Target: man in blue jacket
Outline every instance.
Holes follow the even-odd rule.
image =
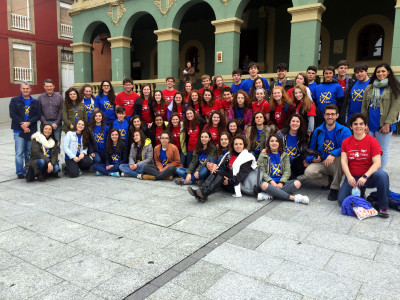
[[[341,147],[343,140],[351,135],[350,129],[336,122],[339,116],[339,110],[337,106],[331,103],[324,108],[324,116],[325,122],[314,130],[309,148],[319,151],[321,155],[316,158],[310,157],[306,158],[305,164],[308,165],[304,173],[307,178],[325,187],[330,188],[330,192],[327,199],[332,201],[337,200],[341,181],[343,174],[341,166]],[[329,176],[334,177],[330,184]]]
[[[31,135],[37,132],[37,122],[41,116],[40,106],[38,101],[31,97],[31,87],[29,83],[23,82],[20,85],[21,94],[18,96],[11,99],[9,106],[9,113],[11,120],[12,118],[11,128],[14,134],[15,148],[15,156],[16,172],[18,179],[23,179],[25,174],[24,165],[24,159],[26,166],[30,158],[31,148]]]

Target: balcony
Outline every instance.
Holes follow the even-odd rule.
[[[60,34],[62,38],[66,38],[71,39],[73,38],[73,27],[71,25],[61,24],[61,30]]]
[[[33,72],[32,68],[14,67],[14,81],[21,81],[32,82],[32,74]]]
[[[20,15],[11,13],[11,22],[12,28],[28,31],[30,30],[30,18],[27,16]]]

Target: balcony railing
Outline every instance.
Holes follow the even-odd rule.
[[[64,38],[72,39],[73,37],[73,27],[71,25],[61,24],[61,37],[66,37]]]
[[[30,18],[26,16],[15,14],[11,13],[11,18],[12,28],[24,30],[29,31],[30,29]]]
[[[14,67],[14,80],[17,81],[23,81],[32,82],[32,68]]]

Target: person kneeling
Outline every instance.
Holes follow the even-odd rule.
[[[48,124],[43,126],[42,131],[37,133],[33,134],[31,138],[32,142],[31,147],[31,154],[28,166],[33,169],[34,174],[37,178],[38,181],[43,182],[48,175],[51,174],[55,177],[59,178],[58,173],[60,169],[58,163],[58,152],[57,148],[58,142],[54,136],[53,127]]]
[[[107,175],[116,177],[120,177],[119,170],[119,165],[128,163],[128,149],[126,144],[121,138],[120,133],[118,129],[114,128],[109,133],[106,145],[105,156],[105,164],[97,163],[93,164],[93,169],[96,170],[96,175]]]
[[[291,194],[298,190],[302,186],[299,180],[288,180],[291,175],[290,159],[288,154],[283,151],[283,145],[282,141],[277,134],[273,134],[268,139],[266,145],[266,153],[261,153],[258,160],[258,164],[260,165],[263,175],[263,181],[261,184],[261,188],[262,192],[258,194],[257,199],[259,201],[266,200],[274,198],[293,201],[296,203],[300,203],[309,204],[309,198],[300,194],[292,195]]]
[[[389,179],[387,173],[381,170],[381,161],[382,151],[377,139],[367,134],[368,117],[365,114],[357,113],[352,115],[349,122],[353,135],[344,140],[341,147],[341,165],[346,178],[343,182],[340,188],[337,202],[341,205],[346,197],[352,194],[352,189],[358,186],[360,189],[373,188],[377,187],[379,212],[379,216],[385,218],[389,217],[388,211]]]
[[[221,188],[233,194],[232,197],[241,197],[241,184],[246,178],[252,170],[256,168],[257,166],[254,156],[246,150],[248,145],[245,137],[241,135],[236,135],[232,140],[230,144],[230,152],[227,152],[221,161],[219,165],[214,164],[210,167],[211,173],[197,191],[188,186],[188,192],[200,202],[204,202],[209,198],[207,197]]]

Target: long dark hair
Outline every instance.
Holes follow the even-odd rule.
[[[217,129],[218,127],[218,132],[222,132],[226,130],[225,118],[219,110],[215,110],[217,111],[213,111],[210,115],[208,123],[208,129],[214,126],[213,125],[212,119],[213,115],[217,114],[220,118],[220,122],[218,124]]]
[[[91,140],[90,137],[91,134],[89,130],[88,124],[85,120],[81,119],[78,119],[75,123],[72,131],[76,132],[77,130],[77,124],[80,120],[81,121],[84,123],[84,128],[81,133],[82,141],[83,148],[87,148],[89,145]]]
[[[129,128],[129,144],[131,145],[133,142],[133,133],[137,130],[142,130],[144,132],[143,122],[141,117],[139,115],[135,115],[131,118]],[[138,119],[139,119],[141,123],[141,124],[140,128],[136,129],[133,123],[134,119],[135,120]]]
[[[95,118],[96,114],[101,114],[102,118],[101,125],[101,132],[105,131],[104,130],[104,126],[106,125],[105,116],[103,112],[101,111],[97,111],[95,112],[94,112],[89,124],[89,127],[92,132],[94,132],[94,131],[96,124]]]
[[[154,97],[156,93],[160,93],[161,94],[160,107],[168,106],[167,105],[165,99],[161,90],[155,90],[154,92],[153,99],[154,101],[152,102],[153,110],[154,111],[156,111],[157,106],[157,102]]]
[[[113,146],[113,142],[111,139],[111,134],[114,132],[118,132],[118,138],[116,146],[116,152],[119,153],[120,151],[120,147],[122,142],[121,140],[121,136],[119,130],[115,128],[114,128],[109,131],[106,146],[107,151],[109,154],[113,154],[114,151]]]
[[[177,105],[175,101],[177,95],[181,95],[182,99],[181,105],[182,107],[182,115],[183,117],[186,111],[186,104],[184,100],[184,98],[181,92],[179,92],[179,91],[174,94],[172,109],[172,112],[177,112]]]
[[[174,127],[171,121],[173,117],[177,116],[179,119],[179,121],[180,123],[181,119],[179,114],[175,112],[176,113],[172,113],[168,121],[167,130],[171,132],[171,134]]]
[[[255,94],[256,90],[255,85],[257,80],[261,80],[262,84],[262,88],[263,88],[265,92],[267,90],[264,80],[263,81],[262,77],[257,76],[254,80],[251,88],[249,94],[249,98],[250,96],[251,101],[256,101],[255,98]],[[266,96],[267,98],[267,95]]]
[[[231,154],[237,152],[234,149],[234,142],[237,138],[238,139],[242,140],[244,145],[244,149],[243,150],[247,149],[248,147],[248,142],[246,138],[241,134],[237,135],[231,139],[230,143],[229,148]]]
[[[111,105],[113,106],[115,102],[115,94],[114,89],[110,81],[108,80],[103,80],[101,83],[99,93],[100,97],[101,96],[104,94],[103,89],[103,84],[107,82],[110,86],[110,91],[108,93],[107,97],[110,102]]]
[[[220,134],[219,142],[217,148],[217,157],[218,157],[223,154],[223,153],[225,150],[229,151],[229,146],[232,139],[232,136],[227,132],[225,131]],[[226,135],[229,141],[227,146],[225,149],[221,144],[221,137],[224,135]]]
[[[214,105],[215,101],[214,92],[210,89],[204,89],[203,94],[201,105],[201,106],[208,105],[211,107]],[[208,104],[204,99],[204,95],[206,92],[210,92],[211,96],[211,98]]]
[[[143,89],[146,87],[149,87],[150,91],[148,100],[149,99],[152,97],[151,86],[149,83],[145,83],[144,85],[143,83],[141,90],[140,89],[139,104],[141,105],[143,104],[143,100],[145,100],[145,97],[143,93]]]
[[[193,90],[193,83],[190,81],[185,81],[183,87],[182,95],[183,97],[183,102],[184,102],[186,97],[191,93],[189,91],[189,94],[186,90],[186,84],[191,84],[191,90]]]
[[[290,123],[293,118],[296,117],[300,120],[300,126],[297,132],[298,142],[300,145],[307,144],[308,142],[309,137],[307,133],[307,131],[306,124],[304,119],[301,115],[296,113],[296,114],[291,115],[286,122],[284,126],[281,130],[281,133],[284,135],[288,134],[290,130]]]
[[[242,131],[240,126],[237,120],[236,119],[232,119],[230,120],[229,120],[226,127],[227,131],[231,136],[232,137],[236,136],[236,135],[241,133]],[[237,128],[234,134],[233,135],[229,129],[229,125],[232,123],[235,123],[237,127]]]
[[[83,101],[77,89],[70,87],[65,93],[65,98],[64,102],[67,108],[67,109],[71,109],[73,107],[73,103],[69,95],[71,91],[75,92],[77,96],[76,103],[77,104]]]
[[[233,109],[236,113],[236,111],[239,107],[237,100],[238,95],[242,95],[244,98],[244,105],[243,110],[244,112],[248,110],[246,109],[250,109],[252,108],[252,104],[250,99],[246,92],[242,90],[240,90],[234,95],[233,100]]]
[[[200,124],[198,115],[197,114],[193,107],[188,107],[186,110],[186,114],[188,111],[192,111],[194,115],[194,117],[191,121],[187,119],[187,117],[184,118],[183,123],[183,129],[186,133],[187,132],[191,129],[194,130],[196,129],[196,126]]]
[[[140,146],[137,142],[133,141],[133,146],[135,147],[136,151],[138,150],[138,147],[140,147],[140,153],[137,152],[137,155],[137,156],[142,157],[142,154],[146,139],[146,137],[143,131],[141,130],[137,130],[133,132],[133,137],[135,133],[139,133],[140,137]],[[136,158],[135,159],[136,161]]]
[[[253,145],[257,138],[257,126],[255,122],[255,119],[256,115],[261,114],[263,114],[262,115],[264,119],[263,125],[265,126],[267,121],[266,116],[262,111],[258,111],[253,114],[251,125],[250,134],[248,138],[249,138],[249,141],[250,145]]]
[[[268,138],[266,144],[266,149],[268,154],[272,153],[271,152],[270,146],[269,143],[272,137],[278,138],[277,139],[279,143],[278,153],[279,152],[282,156],[283,152],[283,143],[281,138],[275,133],[273,134],[271,134]]]
[[[378,79],[377,78],[376,73],[378,68],[384,67],[389,73],[387,79],[388,77],[388,86],[391,87],[393,97],[396,98],[400,95],[400,84],[399,82],[394,75],[392,68],[386,63],[384,62],[379,64],[378,64],[375,69],[370,81],[369,84],[373,84],[374,81]]]
[[[214,146],[212,139],[212,136],[209,130],[203,130],[198,137],[197,143],[195,148],[195,152],[196,150],[197,154],[201,154],[204,151],[208,155]],[[205,150],[201,141],[201,134],[202,134],[205,133],[208,135],[209,139],[209,141]]]
[[[47,139],[47,140],[51,138],[52,139],[54,140],[56,146],[57,144],[58,146],[58,140],[55,138],[54,131],[53,127],[49,124],[45,124],[47,125],[44,125],[40,131],[44,136],[43,129],[44,131],[44,127],[49,126],[51,127],[52,131],[49,137],[45,139]]]

